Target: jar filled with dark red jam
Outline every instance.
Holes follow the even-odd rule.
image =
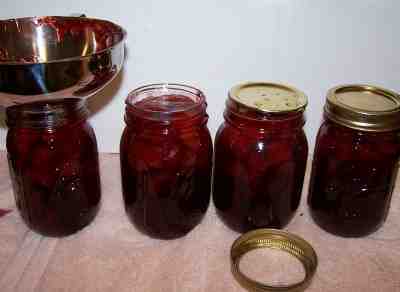
[[[239,232],[244,232],[259,228],[282,228],[288,224],[299,205],[305,172],[308,152],[308,146],[303,127],[305,122],[304,111],[307,104],[307,98],[303,93],[292,87],[280,84],[256,82],[243,84],[232,88],[229,93],[224,114],[225,122],[220,126],[215,139],[215,152],[213,190],[213,198],[219,217],[232,229]]]
[[[7,124],[9,128],[7,135],[7,149],[9,166],[17,207],[25,223],[33,230],[43,235],[50,236],[65,236],[74,233],[89,224],[94,218],[98,210],[101,196],[97,144],[93,130],[87,121],[88,111],[83,101],[76,99],[67,99],[62,101],[40,102],[9,107],[6,112]]]
[[[176,84],[154,84],[138,88],[130,93],[126,101],[126,110],[125,117],[126,127],[123,133],[120,146],[123,195],[127,215],[135,226],[144,233],[155,238],[168,239],[180,237],[186,234],[199,224],[209,206],[211,186],[212,156],[212,141],[207,126],[206,99],[200,90],[189,86]]]
[[[395,93],[385,89],[367,85],[344,85],[329,90],[325,106],[323,121],[320,127],[316,142],[309,192],[308,202],[314,221],[322,228],[331,233],[346,237],[359,237],[367,235],[377,230],[383,223],[388,213],[397,172],[400,153],[400,97]]]

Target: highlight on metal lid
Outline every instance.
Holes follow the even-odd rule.
[[[307,98],[305,94],[292,86],[278,83],[262,82],[247,82],[233,87],[229,92],[229,98],[241,104],[259,111],[267,113],[283,113],[304,110],[307,105]]]
[[[310,285],[313,275],[315,274],[318,263],[317,256],[312,246],[306,241],[300,237],[291,233],[282,230],[272,229],[258,229],[246,233],[240,236],[233,244],[231,248],[231,262],[232,272],[237,281],[245,288],[251,291],[297,291],[303,291]],[[266,283],[262,283],[245,275],[240,268],[240,262],[244,254],[250,251],[262,248],[277,249],[288,253],[299,260],[302,264],[305,272],[305,276],[303,280],[297,283],[285,285],[278,285],[274,286]]]
[[[350,128],[367,131],[380,132],[395,130],[400,128],[400,95],[390,90],[375,86],[362,84],[354,84],[352,85],[344,85],[335,87],[329,90],[324,110],[327,118],[337,123]]]

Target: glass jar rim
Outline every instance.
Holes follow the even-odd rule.
[[[155,114],[159,113],[166,114],[173,114],[185,112],[194,110],[205,103],[205,96],[203,92],[195,87],[188,85],[177,83],[170,83],[167,82],[163,83],[155,83],[142,86],[138,87],[129,93],[124,103],[130,108],[142,113]],[[135,105],[146,98],[152,96],[154,97],[166,95],[167,94],[178,94],[192,99],[194,103],[186,107],[179,109],[167,111],[147,109]]]

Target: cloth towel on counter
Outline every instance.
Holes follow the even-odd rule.
[[[203,222],[185,237],[169,241],[152,239],[138,232],[129,221],[124,211],[121,190],[119,159],[118,154],[101,154],[102,204],[96,219],[86,228],[74,235],[63,238],[54,238],[42,237],[27,229],[16,210],[5,153],[0,151],[0,292],[10,292],[85,291],[89,292],[118,291],[174,292],[245,291],[234,279],[231,273],[229,255],[231,244],[240,235],[226,228],[216,215],[212,201]],[[333,236],[320,229],[311,219],[306,204],[306,199],[311,161],[309,161],[301,205],[293,219],[286,229],[301,236],[313,245],[318,255],[319,263],[317,272],[311,285],[306,291],[324,292],[353,291],[351,292],[383,291],[400,292],[400,191],[399,186],[395,189],[389,216],[383,227],[377,232],[367,237],[358,239],[349,239]],[[269,274],[275,279],[287,275],[289,271],[277,260],[252,256],[253,264],[247,266],[260,266],[265,268],[264,278],[268,279]]]

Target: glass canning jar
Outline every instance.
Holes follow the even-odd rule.
[[[232,88],[229,93],[224,114],[225,122],[220,126],[215,139],[215,152],[213,190],[213,199],[219,215],[229,227],[239,232],[245,232],[252,229],[261,228],[282,228],[290,221],[299,205],[305,172],[308,152],[308,147],[306,138],[303,128],[305,121],[304,112],[307,102],[306,95],[294,88],[286,85],[271,83],[255,82],[242,84]]]
[[[7,148],[10,173],[17,207],[23,219],[30,228],[43,235],[52,236],[63,236],[72,234],[90,223],[94,218],[98,210],[101,196],[97,145],[95,135],[87,120],[88,111],[83,101],[76,99],[67,99],[62,101],[40,102],[9,107],[6,112],[7,124],[9,128],[7,135]]]
[[[316,141],[308,198],[308,202],[314,221],[323,229],[334,234],[347,237],[358,237],[367,235],[378,229],[384,222],[388,212],[397,172],[400,153],[400,97],[395,93],[385,89],[367,85],[346,85],[333,88],[328,92],[323,119]]]
[[[209,205],[211,186],[212,154],[212,143],[207,124],[206,102],[203,93],[199,90],[189,86],[177,84],[153,84],[138,88],[130,93],[126,101],[126,110],[125,117],[126,127],[123,133],[120,146],[123,195],[126,211],[130,219],[139,230],[153,237],[166,239],[180,237],[192,230],[202,219]]]

